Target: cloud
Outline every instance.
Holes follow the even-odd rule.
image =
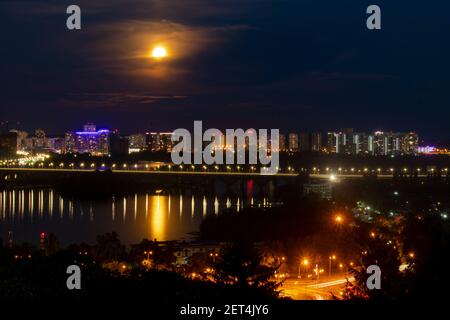
[[[189,98],[187,96],[179,95],[157,95],[149,93],[116,92],[110,92],[108,93],[85,93],[77,94],[73,93],[60,100],[62,104],[70,108],[93,109],[103,109],[107,108],[109,109],[113,108],[118,110],[133,106],[138,109],[150,104],[154,104],[158,102],[175,102]],[[142,104],[142,107],[138,106]]]

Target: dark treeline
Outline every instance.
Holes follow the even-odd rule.
[[[259,302],[272,301],[279,298],[278,288],[280,284],[271,279],[279,266],[261,266],[262,254],[250,243],[235,243],[223,248],[219,257],[210,265],[216,271],[208,282],[203,278],[194,278],[180,270],[175,270],[173,251],[172,246],[161,246],[156,242],[145,240],[128,248],[121,244],[117,234],[108,233],[97,237],[97,243],[91,246],[84,244],[74,244],[62,249],[54,244],[58,242],[53,238],[53,243],[44,250],[25,244],[6,247],[0,242],[0,300],[47,301],[50,297],[53,302],[58,300],[87,301],[94,299],[117,301],[132,299],[136,302],[144,300],[158,306],[171,305],[178,302],[189,303],[211,303],[219,301]],[[66,271],[69,265],[78,265],[81,270],[81,290],[68,290],[66,283],[69,276]],[[145,257],[145,250],[152,250],[152,266],[146,266],[141,263]]]

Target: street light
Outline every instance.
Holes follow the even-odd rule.
[[[218,257],[218,253],[211,252],[209,255],[211,258],[212,256],[213,262],[214,263],[215,263],[215,259]]]
[[[302,259],[301,263],[299,263],[298,276],[300,279],[301,277],[301,265],[305,266],[305,271],[306,269],[306,268],[309,264],[309,260],[307,258],[303,258],[305,259]]]
[[[340,215],[336,215],[335,220],[336,223],[341,224],[343,221],[344,220],[342,216]]]
[[[144,253],[147,257],[147,260],[149,260],[149,256],[153,254],[153,251],[144,251]]]
[[[329,257],[329,274],[330,278],[331,276],[332,270],[331,272],[332,264],[332,260],[336,260],[336,256],[334,255],[330,256]]]

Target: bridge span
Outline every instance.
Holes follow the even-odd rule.
[[[179,176],[187,175],[190,176],[212,176],[259,177],[264,176],[276,178],[295,178],[301,176],[308,176],[313,179],[337,181],[344,179],[359,179],[368,177],[368,175],[359,173],[349,174],[329,173],[325,174],[301,172],[281,172],[271,175],[262,174],[258,171],[249,172],[247,171],[235,171],[231,170],[227,171],[207,170],[183,170],[163,170],[145,169],[147,170],[129,168],[131,169],[107,169],[112,171],[111,172],[119,174],[131,174]],[[63,173],[82,173],[107,171],[105,170],[89,168],[52,168],[8,167],[0,167],[0,172],[9,173],[29,172],[54,173],[60,172]],[[390,179],[394,178],[395,174],[377,174],[371,176],[380,179]],[[413,177],[424,178],[428,177],[427,174],[417,174]]]

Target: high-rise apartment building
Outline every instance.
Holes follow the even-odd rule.
[[[290,152],[298,152],[299,150],[299,139],[298,134],[294,133],[290,133],[288,137],[288,147]]]
[[[322,150],[322,135],[323,134],[315,132],[317,133],[311,133],[311,139],[310,141],[311,151],[316,152],[318,152]]]
[[[173,133],[171,132],[146,132],[145,135],[147,150],[154,152],[162,151],[167,152],[171,152],[173,146],[172,137]]]
[[[280,152],[285,152],[287,151],[286,140],[286,135],[284,134],[280,134],[279,137],[279,148]]]
[[[113,153],[111,139],[114,136],[116,142],[118,141],[118,131],[113,132],[107,129],[97,130],[95,124],[88,124],[84,126],[84,131],[70,132],[65,134],[64,148],[65,152],[84,153],[89,153],[93,155],[108,155]],[[128,153],[128,142],[126,142],[127,148],[126,153]],[[124,143],[120,144],[124,146]],[[121,152],[122,154],[122,147]]]
[[[309,133],[305,132],[301,132],[299,135],[299,151],[301,152],[305,152],[310,151],[310,137]]]
[[[401,138],[401,144],[400,148],[403,154],[416,154],[418,153],[419,141],[419,137],[417,133],[414,132],[410,132],[406,134]]]
[[[144,134],[134,134],[127,137],[129,144],[129,151],[130,153],[134,152],[138,152],[143,151],[147,149],[146,139],[146,135]]]

